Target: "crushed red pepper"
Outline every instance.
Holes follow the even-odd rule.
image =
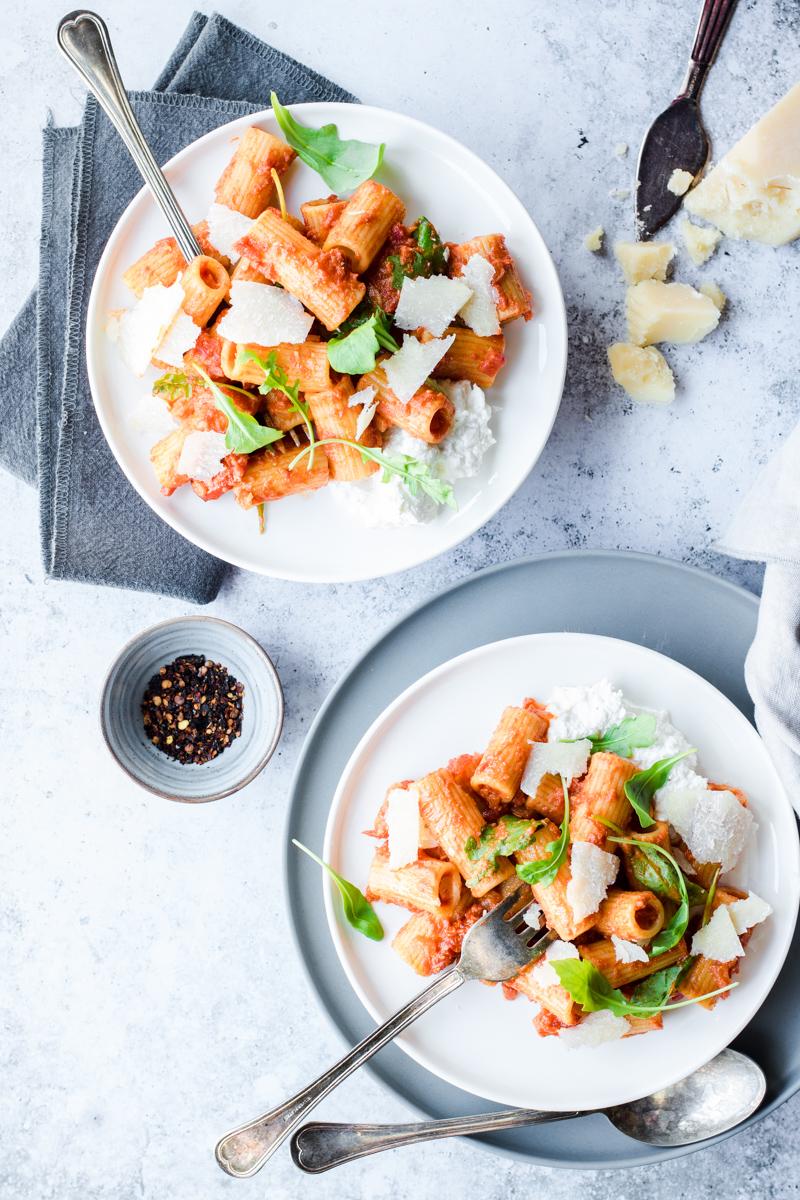
[[[159,750],[182,763],[202,764],[214,759],[241,735],[244,685],[234,678],[223,665],[208,660],[202,655],[191,654],[181,656],[160,669],[150,680],[142,701],[142,716],[147,737]]]

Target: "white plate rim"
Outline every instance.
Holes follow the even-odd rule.
[[[291,110],[332,122],[356,109],[369,116],[387,114],[418,131],[422,136],[439,139],[493,175],[497,190],[527,224],[541,251],[543,264],[550,276],[548,289],[552,294],[557,341],[552,353],[559,358],[558,386],[553,389],[551,411],[545,415],[538,446],[509,486],[495,488],[484,515],[476,519],[465,513],[465,524],[453,535],[444,536],[439,546],[423,552],[414,562],[381,569],[381,576],[411,570],[459,545],[492,519],[522,486],[538,462],[551,434],[563,395],[568,355],[568,331],[565,301],[554,259],[538,226],[517,195],[487,162],[457,139],[419,119],[377,106],[324,101],[293,104]],[[142,206],[153,199],[144,185],[126,206],[107,241],[95,272],[87,309],[85,347],[87,374],[95,412],[104,436],[120,469],[145,503],[179,535],[218,559],[220,550],[201,534],[188,532],[174,510],[157,505],[136,480],[135,471],[127,469],[124,439],[116,437],[110,420],[105,416],[97,363],[103,327],[100,296],[119,242]],[[375,577],[368,567],[341,575],[272,567],[231,552],[222,559],[229,564],[268,577],[315,583],[357,582]],[[265,123],[279,133],[271,108],[236,118],[206,133],[182,149],[161,167],[168,181],[172,169],[180,167],[186,159],[220,137],[232,137],[242,128],[255,123]]]
[[[697,672],[667,655],[641,644],[603,635],[564,631],[520,635],[496,640],[471,649],[440,664],[405,689],[370,724],[347,761],[333,796],[324,834],[323,857],[335,867],[334,839],[341,802],[349,780],[371,740],[415,694],[447,672],[510,643],[539,643],[566,638],[572,641],[622,645],[651,659],[664,660],[688,679],[692,687],[697,686],[725,703],[734,723],[744,730],[767,767],[771,782],[770,819],[773,805],[786,819],[789,836],[782,842],[787,883],[792,887],[794,920],[786,924],[782,943],[775,951],[768,968],[760,978],[757,1000],[744,1011],[736,1026],[727,1032],[721,1043],[709,1040],[710,1052],[691,1069],[697,1069],[734,1041],[754,1017],[768,996],[784,964],[793,939],[800,903],[800,841],[797,836],[794,810],[759,733],[733,701]],[[391,1014],[380,1011],[365,994],[351,966],[343,935],[344,930],[338,914],[335,885],[325,874],[322,888],[328,929],[341,967],[358,1000],[376,1023],[386,1020]],[[402,1034],[394,1039],[395,1044],[416,1063],[441,1080],[468,1093],[501,1105],[518,1106],[515,1100],[489,1086],[478,1091],[454,1072],[443,1069],[425,1053],[409,1043]],[[659,1078],[657,1088],[649,1086],[628,1096],[628,1102],[677,1082],[688,1074],[682,1067]],[[538,1097],[534,1107],[547,1111],[556,1111]],[[593,1105],[580,1111],[592,1112],[599,1106]]]

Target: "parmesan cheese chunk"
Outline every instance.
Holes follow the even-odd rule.
[[[582,739],[573,743],[561,742],[533,742],[531,748],[520,787],[527,796],[534,796],[544,775],[549,774],[560,774],[567,784],[571,783],[573,778],[581,776],[586,772],[591,751],[591,742],[587,739]]]
[[[630,1027],[626,1019],[607,1010],[599,1010],[587,1014],[577,1025],[561,1028],[558,1035],[569,1049],[594,1048],[603,1044],[619,1040],[629,1032]]]
[[[630,341],[641,346],[659,342],[686,343],[698,342],[716,328],[720,314],[714,302],[688,285],[681,283],[665,283],[648,279],[628,289],[626,307]]]
[[[691,172],[685,170],[680,168],[675,168],[671,174],[667,184],[667,190],[677,196],[683,196],[690,188],[694,178]]]
[[[237,262],[241,256],[233,247],[247,233],[253,223],[253,219],[224,205],[213,203],[207,213],[208,238],[214,248],[233,263]]]
[[[725,294],[718,285],[712,282],[702,283],[699,289],[702,294],[708,296],[720,311],[722,312],[727,302],[727,298]]]
[[[571,877],[566,889],[566,898],[576,922],[596,912],[607,893],[608,887],[615,881],[619,867],[619,860],[616,855],[608,853],[592,843],[586,842],[575,842],[572,846],[570,865]]]
[[[691,214],[713,222],[727,236],[779,246],[800,236],[800,84],[797,84],[739,140],[686,198],[685,207]]]
[[[189,315],[181,310],[174,319],[153,356],[159,361],[177,368],[184,368],[184,354],[194,347],[201,331]]]
[[[602,245],[605,232],[603,226],[597,226],[595,229],[586,234],[583,240],[584,247],[590,251],[597,253],[602,249]]]
[[[570,942],[555,940],[546,947],[543,960],[534,969],[531,973],[531,979],[540,987],[560,986],[560,979],[550,963],[553,960],[576,959],[580,957],[577,947]]]
[[[690,258],[695,265],[699,266],[706,262],[714,252],[722,236],[721,232],[713,227],[700,227],[687,220],[683,220],[680,227],[683,240]]]
[[[160,396],[145,392],[139,399],[129,418],[129,424],[135,432],[146,435],[152,444],[162,439],[179,427],[179,423],[173,416],[168,406]]]
[[[752,892],[746,898],[737,900],[726,906],[737,934],[742,935],[749,929],[765,920],[772,912],[772,906]]]
[[[666,787],[658,791],[655,795],[655,814],[658,820],[667,821],[687,844],[690,836],[694,814],[701,791],[696,788],[672,788]]]
[[[673,373],[660,351],[653,347],[642,347],[627,343],[616,343],[608,347],[607,354],[614,380],[638,403],[649,404],[669,404],[675,399],[675,383]]]
[[[675,252],[675,246],[666,242],[625,242],[619,241],[614,244],[614,253],[621,268],[626,282],[630,285],[649,279],[655,279],[663,282],[666,278],[667,270]]]
[[[222,459],[231,453],[225,445],[225,434],[210,431],[192,431],[186,438],[183,444],[177,466],[177,473],[199,481],[209,481],[222,469]]]
[[[493,285],[494,267],[484,256],[475,254],[464,265],[460,279],[470,287],[472,294],[460,310],[460,314],[465,323],[479,336],[490,336],[500,332],[500,325],[497,313],[497,296]]]
[[[462,278],[454,279],[439,275],[428,278],[404,278],[394,319],[395,323],[402,329],[413,330],[422,327],[436,337],[440,337],[459,311],[472,298],[472,290]]]
[[[392,788],[387,796],[386,819],[388,834],[389,868],[394,870],[417,861],[420,842],[420,819],[418,791],[414,788]]]
[[[238,344],[255,344],[261,346],[275,346],[281,343],[300,344],[306,340],[314,319],[291,293],[274,285],[245,280],[233,280],[230,291],[231,307],[222,318],[217,328],[220,337]]]
[[[668,821],[684,841],[694,859],[700,863],[720,863],[724,874],[734,867],[756,825],[750,810],[741,804],[732,792],[697,788],[662,789],[656,796],[656,817]]]
[[[402,403],[407,403],[425,382],[436,365],[455,341],[454,334],[442,339],[433,339],[423,344],[415,337],[406,333],[400,350],[382,362],[388,385]]]
[[[691,945],[691,955],[700,955],[714,961],[729,962],[745,954],[728,910],[730,906],[722,904],[714,912],[708,923],[694,935]]]
[[[123,313],[119,320],[116,340],[125,363],[134,374],[140,377],[145,373],[155,352],[181,309],[184,297],[179,277],[169,288],[159,284],[144,289],[142,295],[133,308]]]
[[[616,961],[621,963],[648,962],[648,955],[646,950],[636,942],[624,939],[613,933],[610,937],[614,947]]]

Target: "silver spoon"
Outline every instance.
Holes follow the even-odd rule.
[[[163,213],[187,262],[203,253],[187,219],[156,161],[137,122],[127,97],[115,59],[108,30],[102,18],[93,12],[78,10],[68,14],[59,21],[57,36],[59,48],[81,76],[116,129]]]
[[[321,1173],[333,1167],[389,1149],[459,1135],[464,1136],[581,1117],[595,1113],[604,1114],[619,1131],[632,1138],[656,1146],[669,1147],[689,1145],[719,1135],[741,1123],[759,1107],[766,1092],[766,1081],[763,1071],[751,1058],[728,1048],[699,1069],[672,1086],[634,1102],[604,1109],[558,1113],[514,1109],[479,1115],[397,1125],[309,1123],[296,1132],[290,1145],[294,1163],[308,1173]]]

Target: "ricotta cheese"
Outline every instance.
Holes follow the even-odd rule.
[[[455,337],[451,334],[447,338],[433,339],[424,343],[419,341],[416,337],[406,334],[400,350],[385,360],[382,364],[389,386],[401,402],[407,403],[425,382],[437,364],[453,344]]]
[[[225,444],[225,437],[223,433],[208,431],[192,431],[184,440],[177,466],[177,473],[199,481],[210,481],[222,468],[222,459],[230,453]]]
[[[687,220],[683,220],[680,227],[683,240],[690,258],[695,265],[699,266],[705,263],[714,252],[722,236],[721,231],[713,227],[700,227]]]
[[[133,373],[140,377],[145,373],[156,351],[182,307],[184,296],[179,277],[169,288],[159,284],[144,289],[142,295],[133,308],[122,313],[118,321],[116,341],[124,362]]]
[[[460,310],[460,314],[465,323],[477,334],[483,336],[490,336],[500,332],[500,325],[497,313],[497,297],[493,283],[494,275],[494,267],[484,256],[477,254],[471,256],[464,266],[460,278],[469,286],[472,294]]]
[[[665,281],[668,268],[675,252],[674,244],[663,242],[629,242],[617,241],[614,247],[614,254],[622,270],[626,282],[630,285],[650,279]]]
[[[666,283],[654,280],[645,280],[628,289],[626,301],[627,321],[630,341],[642,346],[660,342],[683,343],[697,343],[716,328],[720,314],[715,303],[686,283]]]
[[[548,730],[548,741],[584,738],[604,732],[624,718],[626,710],[622,692],[604,679],[588,686],[564,686],[555,688],[546,702],[546,707],[555,719],[550,722]]]
[[[600,1010],[586,1015],[577,1025],[560,1029],[558,1036],[569,1049],[592,1048],[621,1039],[628,1033],[630,1028],[626,1019],[607,1010]]]
[[[653,347],[642,347],[627,343],[616,343],[608,347],[607,354],[613,378],[636,402],[646,404],[669,404],[675,399],[675,381],[672,371],[660,351]]]
[[[745,954],[728,909],[729,905],[721,904],[716,909],[707,924],[695,933],[691,945],[691,955],[700,955],[714,961],[729,962]]]
[[[607,893],[608,888],[616,878],[620,866],[618,857],[589,842],[575,842],[572,846],[570,861],[571,878],[566,887],[566,898],[576,922],[596,912]]]
[[[580,777],[586,772],[591,751],[591,742],[585,739],[574,742],[533,742],[531,748],[520,786],[523,792],[530,797],[534,797],[544,774],[560,774],[568,785],[576,777]]]
[[[467,381],[442,381],[439,386],[452,402],[455,410],[454,419],[450,431],[444,440],[438,444],[439,453],[438,470],[442,477],[450,481],[471,477],[478,473],[487,451],[496,442],[489,425],[492,411],[481,388]]]
[[[314,319],[291,293],[277,286],[246,280],[233,280],[230,290],[230,307],[219,322],[218,332],[221,337],[238,344],[253,344],[261,346],[275,346],[282,343],[299,344],[306,340]]]
[[[620,938],[618,935],[612,933],[611,938],[614,948],[616,961],[627,964],[640,961],[643,962],[648,962],[648,955],[646,950],[636,942]]]
[[[472,290],[462,278],[454,279],[439,274],[428,278],[404,278],[394,319],[395,323],[404,330],[414,330],[421,327],[436,337],[440,337],[451,323],[458,312],[471,298]]]
[[[206,219],[208,227],[208,239],[213,247],[223,256],[228,258],[232,263],[236,263],[241,256],[234,248],[236,243],[247,233],[254,222],[251,218],[224,205],[215,203],[210,206]]]

